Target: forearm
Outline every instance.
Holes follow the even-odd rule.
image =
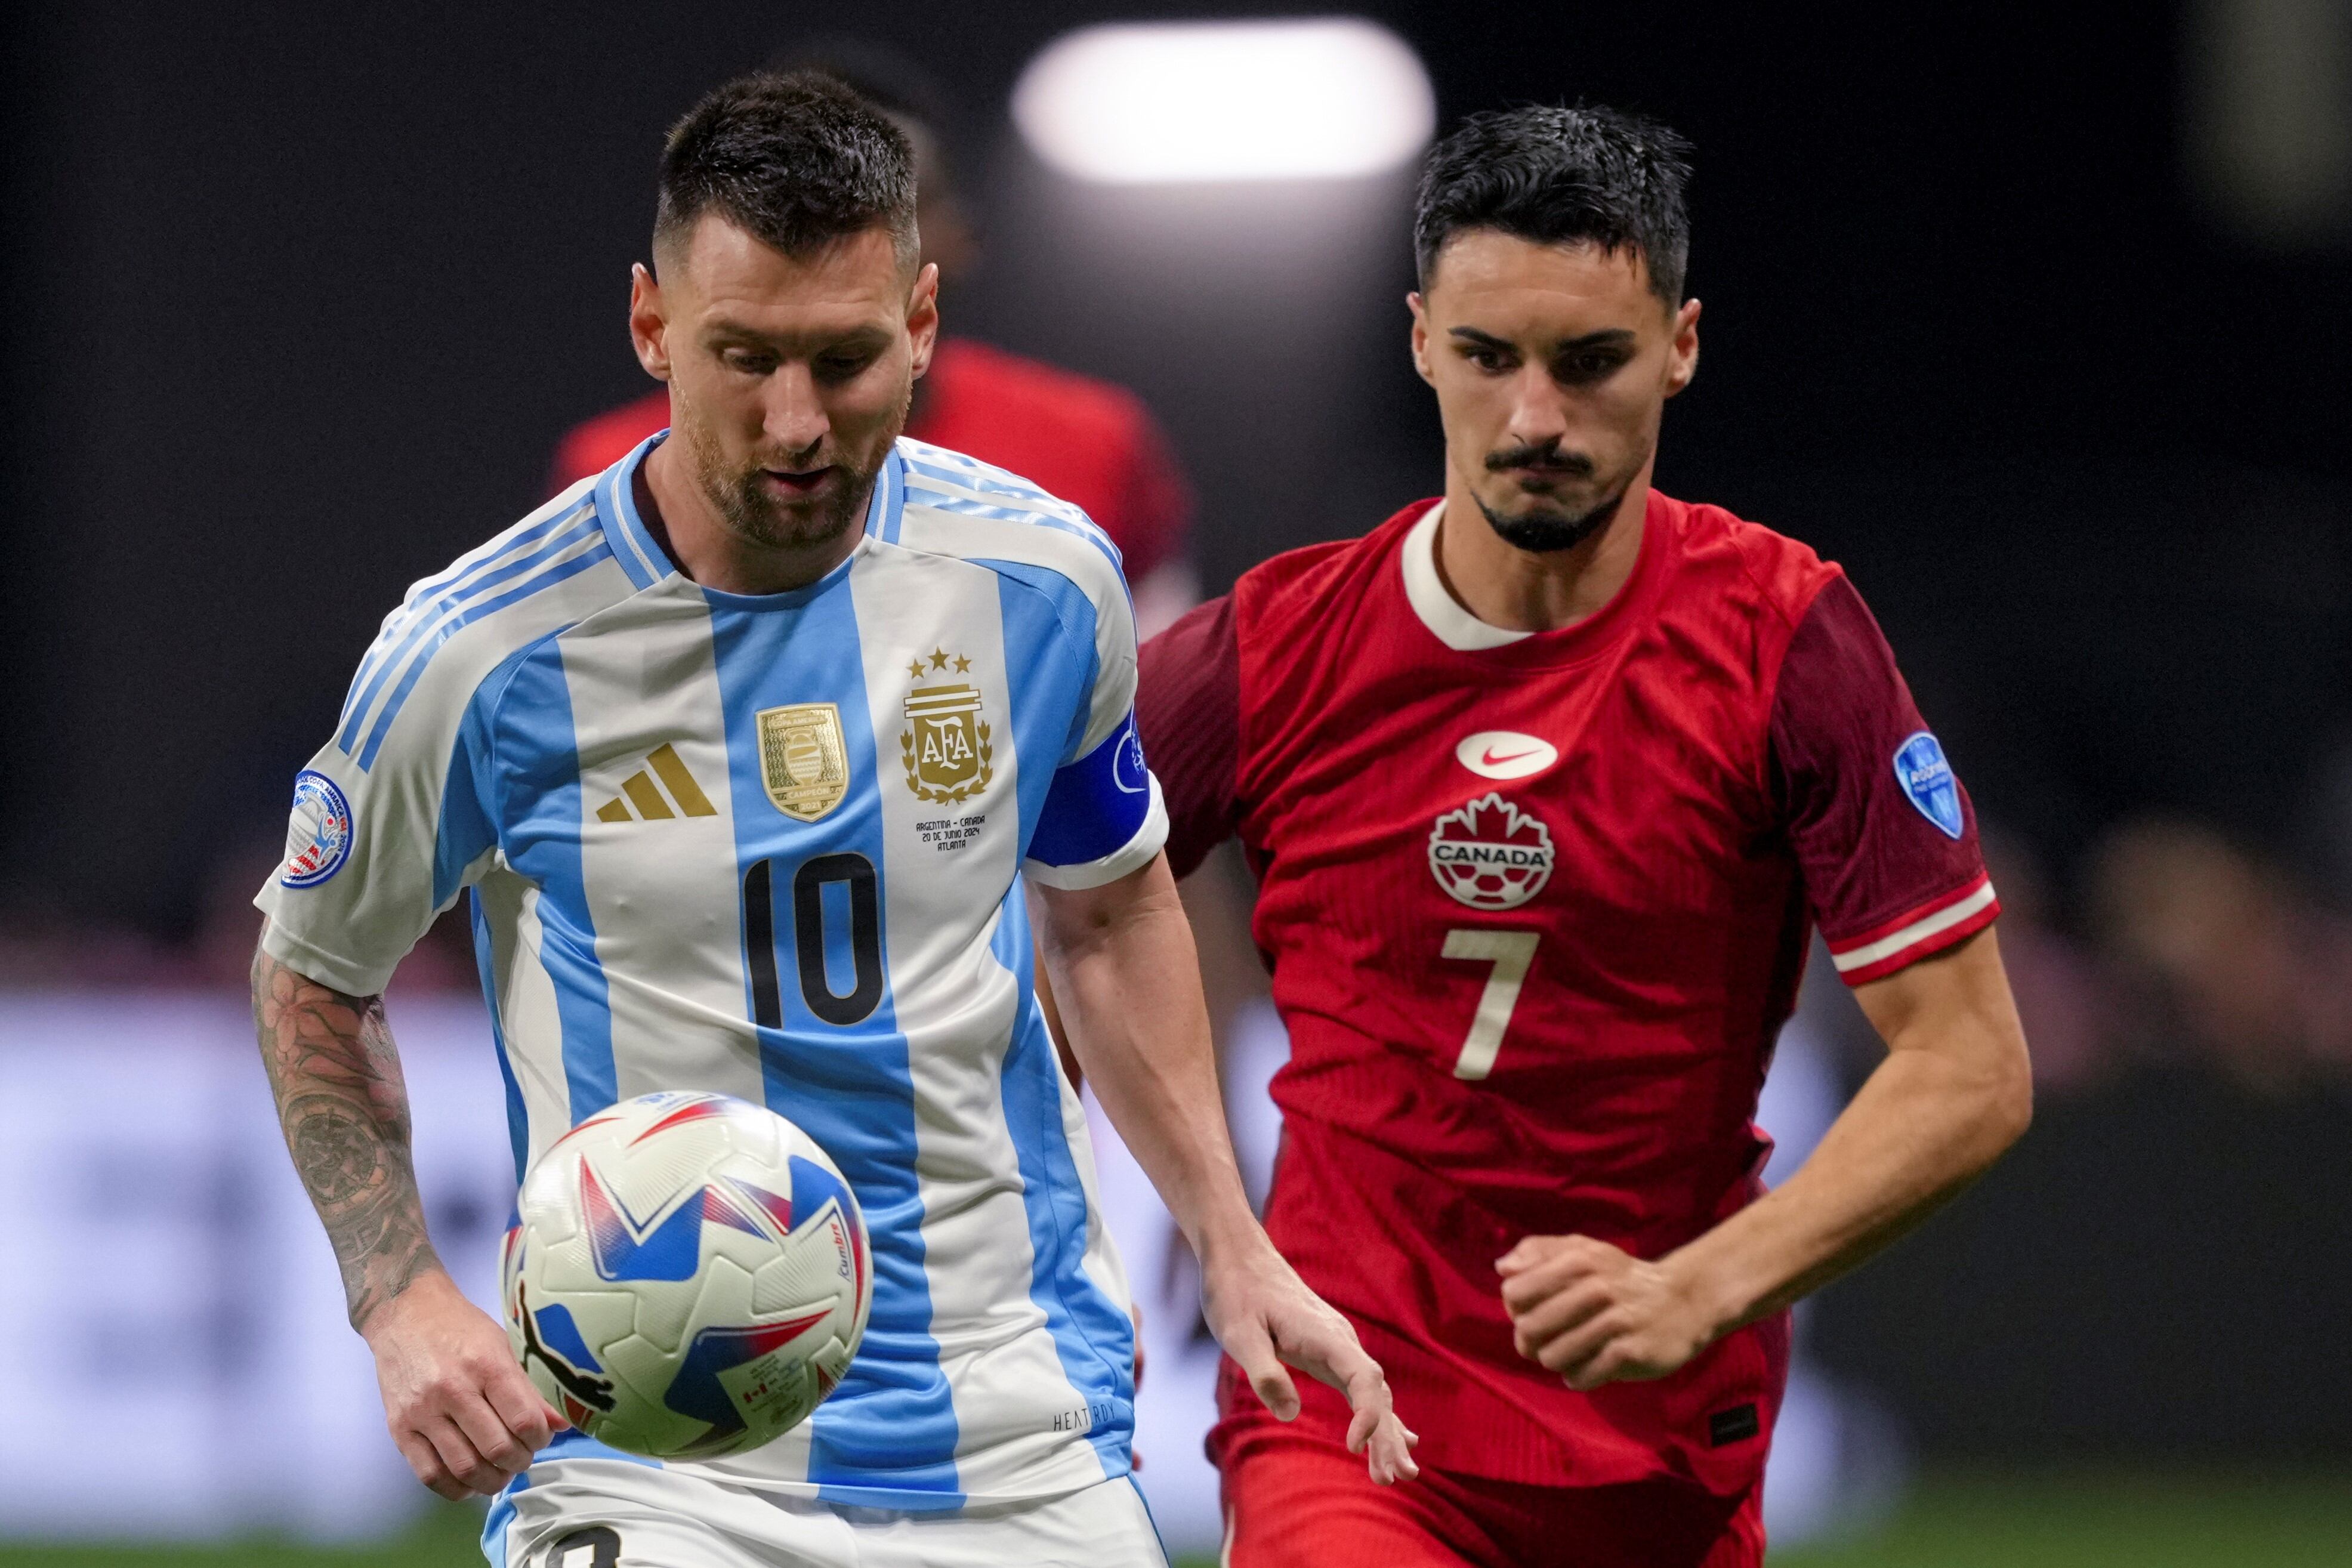
[[[1202,1253],[1229,1235],[1260,1236],[1241,1184],[1224,1119],[1191,930],[1163,863],[1155,866],[1134,898],[1075,919],[1066,904],[1041,926],[1041,949],[1071,1048],[1110,1119],[1192,1243]]]
[[[1880,997],[1875,1017],[1893,1048],[1802,1167],[1783,1185],[1664,1260],[1709,1308],[1723,1331],[1777,1310],[1856,1267],[1912,1229],[1975,1180],[2021,1135],[2030,1117],[2031,1082],[2024,1045],[1989,931],[1977,953],[1927,961],[1954,965],[1952,973],[1922,975],[1921,982],[1948,993],[1932,1005],[1906,1006]]]
[[[377,1310],[439,1263],[429,1242],[410,1154],[410,1124],[404,1081],[380,996],[352,996],[316,983],[257,949],[252,973],[252,995],[259,1045],[293,1163],[327,1230],[341,1272],[352,1323],[362,1331]]]

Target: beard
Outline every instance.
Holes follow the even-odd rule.
[[[765,549],[798,551],[816,549],[836,542],[845,532],[862,524],[876,477],[906,422],[911,401],[911,386],[866,462],[860,464],[826,437],[811,453],[790,455],[772,450],[758,454],[740,467],[732,464],[709,432],[689,418],[676,421],[692,456],[695,480],[730,532]],[[814,503],[793,504],[772,494],[763,480],[767,468],[798,471],[827,465],[838,468],[840,479],[831,494]]]
[[[1495,533],[1515,548],[1533,553],[1551,553],[1571,549],[1595,535],[1610,520],[1622,503],[1626,492],[1622,489],[1581,515],[1572,515],[1548,508],[1509,518],[1489,507],[1483,498],[1473,497]]]
[[[1493,531],[1509,546],[1532,553],[1554,553],[1576,547],[1598,533],[1616,513],[1630,488],[1630,479],[1592,508],[1577,513],[1554,505],[1540,505],[1529,512],[1509,517],[1497,511],[1474,491],[1472,497]],[[1559,453],[1556,440],[1491,454],[1484,460],[1488,470],[1497,472],[1532,464],[1553,464],[1575,479],[1589,480],[1595,476],[1591,458],[1578,453]]]

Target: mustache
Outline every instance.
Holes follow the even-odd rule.
[[[1539,467],[1557,468],[1579,478],[1591,479],[1596,471],[1592,459],[1582,453],[1559,451],[1557,437],[1541,442],[1526,444],[1486,455],[1484,465],[1490,471],[1498,472],[1518,468]]]

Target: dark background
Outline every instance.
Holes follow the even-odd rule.
[[[6,23],[6,546],[0,588],[0,916],[185,935],[223,847],[281,821],[288,779],[327,733],[352,666],[404,587],[526,510],[565,426],[645,389],[623,327],[628,264],[644,254],[659,135],[704,87],[804,33],[852,28],[894,40],[948,83],[988,260],[945,297],[950,327],[1134,384],[1161,414],[1200,491],[1199,560],[1211,590],[1277,548],[1360,531],[1438,484],[1435,417],[1405,358],[1409,178],[1216,195],[1079,190],[1043,170],[1015,141],[1002,108],[1021,65],[1067,26],[1157,6],[881,3],[852,7],[608,4],[512,13],[414,5],[374,23],[305,6],[123,4]],[[1669,413],[1658,482],[1801,536],[1853,572],[1984,812],[2048,868],[2058,929],[2084,921],[2075,868],[2116,822],[2155,810],[2186,815],[2337,900],[2312,843],[2321,764],[2344,732],[2352,670],[2352,271],[2342,233],[2278,239],[2217,218],[2191,176],[2200,9],[2126,4],[1806,7],[1365,5],[1416,46],[1436,82],[1442,125],[1472,110],[1580,96],[1653,112],[1697,142],[1692,289],[1706,301],[1704,374]],[[1938,1228],[1828,1300],[1819,1330],[1830,1359],[1888,1389],[1933,1452],[2351,1450],[2352,1369],[2327,1332],[2352,1300],[2347,1098],[2339,1086],[2259,1092],[2190,1067],[2047,1115],[2025,1150]]]

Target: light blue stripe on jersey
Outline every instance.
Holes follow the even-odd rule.
[[[1024,983],[1013,1040],[1002,1070],[1002,1089],[1010,1138],[1018,1157],[1034,1257],[1031,1298],[1044,1313],[1066,1376],[1086,1397],[1090,1421],[1088,1438],[1110,1476],[1128,1468],[1133,1422],[1132,1322],[1082,1271],[1087,1217],[1075,1158],[1061,1120],[1058,1069],[1033,987]],[[1035,663],[1012,698],[1016,755],[1034,761],[1016,774],[1023,851],[1025,858],[1058,768],[1085,735],[1096,673],[1093,603],[1066,578],[1047,569],[991,560],[996,573],[1004,647],[1057,650],[1057,656]],[[1024,982],[1034,971],[1024,891],[1017,879],[1003,902],[992,949],[999,962]]]
[[[639,515],[635,500],[634,477],[645,456],[668,435],[667,428],[646,438],[625,459],[607,469],[596,482],[593,494],[612,552],[635,588],[643,590],[671,573],[667,554],[653,539]]]
[[[466,868],[497,845],[497,827],[488,795],[488,782],[495,775],[489,709],[520,656],[502,662],[477,691],[461,719],[442,795],[442,811],[436,842],[433,907],[442,909],[458,895]],[[478,969],[489,1015],[498,1064],[504,1085],[510,1138],[520,1182],[528,1153],[527,1114],[508,1052],[489,932],[478,891],[470,900]]]
[[[959,1429],[931,1324],[911,1068],[889,987],[887,931],[879,931],[883,992],[872,1013],[851,1026],[830,1025],[814,1016],[803,994],[795,942],[794,875],[819,855],[862,855],[874,874],[877,918],[887,906],[880,797],[870,783],[880,758],[872,731],[859,637],[847,581],[857,556],[816,584],[791,594],[750,600],[707,590],[723,711],[747,726],[760,710],[819,700],[835,702],[853,784],[844,803],[814,823],[798,823],[770,805],[761,772],[759,737],[748,729],[730,734],[729,761],[740,876],[748,884],[764,861],[773,942],[767,956],[746,952],[747,1015],[760,1017],[759,974],[772,961],[780,1028],[759,1028],[767,1104],[800,1126],[831,1155],[856,1194],[868,1223],[875,1285],[866,1339],[840,1390],[811,1416],[808,1480],[840,1500],[921,1510],[961,1506],[954,1458]],[[856,965],[842,903],[822,888],[827,979],[845,994]]]
[[[1026,708],[1070,713],[1069,728],[1064,734],[1019,734],[1023,758],[1052,758],[1053,768],[1025,767],[1021,774],[1024,856],[1055,770],[1076,760],[1090,721],[1095,684],[1099,672],[1096,606],[1084,590],[1060,573],[1038,565],[999,560],[977,561],[998,574],[1006,645],[1084,650],[1083,666],[1068,672],[1079,682],[1075,690],[1060,687],[1015,692],[1016,713]]]
[[[527,1470],[512,1479],[496,1496],[486,1516],[481,1539],[481,1550],[489,1568],[509,1568],[509,1562],[507,1534],[517,1514],[512,1498],[530,1486],[530,1473]]]
[[[504,840],[509,866],[537,888],[541,962],[554,988],[570,1113],[573,1124],[613,1104],[617,1097],[608,983],[595,947],[595,931],[585,892],[582,844],[582,795],[572,703],[556,633],[521,649],[499,668],[512,673],[484,682],[484,693],[497,707],[502,770],[523,785],[509,795]]]
[[[1002,1070],[1003,1100],[1010,1138],[1017,1155],[1034,1258],[1030,1296],[1045,1315],[1064,1373],[1085,1398],[1089,1419],[1087,1437],[1109,1478],[1130,1469],[1133,1415],[1133,1322],[1082,1269],[1088,1226],[1087,1204],[1062,1117],[1059,1065],[1032,986],[1025,983],[1034,964],[1024,889],[1017,879],[1004,900],[992,950],[1009,973],[1024,980],[1013,1039]]]
[[[894,447],[878,472],[869,505],[866,531],[886,542],[897,543],[900,534],[906,494],[906,461]]]
[[[470,577],[428,603],[384,634],[380,643],[399,637],[349,705],[347,720],[338,738],[339,749],[351,755],[362,727],[387,681],[398,671],[403,675],[376,725],[362,768],[371,763],[382,733],[440,644],[476,617],[487,594],[541,567],[598,531],[593,514],[577,513],[567,525],[496,566]],[[544,575],[544,580],[526,583],[522,590],[486,601],[498,608],[579,570],[576,560],[594,560],[594,552],[555,569],[561,575]]]
[[[1049,507],[1052,499],[1042,492],[1001,484],[988,485],[978,482],[981,475],[910,457],[907,460],[908,499],[913,503],[963,514],[1027,523],[1083,538],[1101,551],[1115,566],[1120,564],[1119,552],[1108,535],[1089,520],[1081,521]],[[1004,498],[1000,505],[947,492],[946,486]]]
[[[478,602],[437,625],[429,643],[412,658],[402,679],[387,699],[356,761],[362,771],[370,769],[399,712],[436,651],[458,631],[473,623],[593,567],[612,555],[609,547],[600,542],[593,548],[549,566],[506,593]],[[526,564],[537,565],[576,540],[551,546]]]
[[[516,533],[502,537],[463,557],[440,576],[413,588],[406,602],[386,623],[354,677],[337,724],[354,721],[381,685],[378,673],[395,647],[403,647],[419,622],[439,613],[444,595],[458,601],[482,585],[478,579],[499,562],[516,558],[557,532],[568,531],[586,518],[592,503],[585,500]]]
[[[495,1053],[505,1092],[507,1116],[518,1184],[521,1179],[528,1163],[528,1114],[512,1066],[502,1017],[502,999],[494,965],[494,945],[478,889],[468,893],[478,976],[489,1016]]]

